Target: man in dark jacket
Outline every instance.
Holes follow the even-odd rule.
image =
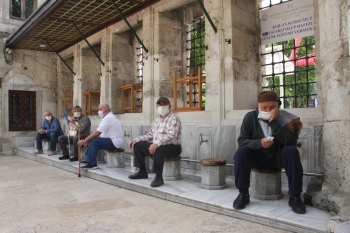
[[[72,162],[74,161],[78,161],[78,148],[77,144],[78,140],[87,138],[86,137],[90,135],[91,127],[91,122],[89,117],[83,114],[82,113],[82,109],[80,106],[76,106],[72,108],[73,118],[71,118],[69,125],[69,134],[68,136],[64,135],[59,136],[58,141],[62,151],[63,156],[59,157],[59,160],[63,160],[68,159]],[[70,156],[70,152],[67,147],[68,143],[72,145],[73,145],[73,150],[71,152],[73,156],[71,158]],[[81,139],[78,138],[78,131],[80,127],[80,138]]]
[[[248,190],[250,185],[250,178],[251,168],[285,168],[286,174],[288,178],[289,192],[289,205],[294,213],[302,214],[306,213],[305,206],[300,197],[302,190],[302,184],[303,170],[300,158],[299,152],[295,146],[298,136],[295,131],[287,129],[280,124],[277,97],[276,93],[272,91],[263,91],[258,96],[257,105],[258,109],[250,112],[245,115],[241,127],[241,131],[238,140],[239,147],[235,154],[234,161],[235,184],[240,193],[233,203],[234,209],[243,209],[250,202],[250,198]]]
[[[34,154],[43,154],[42,141],[44,139],[50,141],[50,147],[49,149],[50,151],[48,155],[55,155],[56,153],[56,145],[59,136],[63,135],[63,131],[62,130],[61,125],[58,119],[52,116],[52,112],[50,110],[46,110],[44,113],[45,120],[43,121],[41,129],[39,129],[36,135],[36,146],[38,151],[34,152]]]

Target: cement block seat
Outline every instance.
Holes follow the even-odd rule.
[[[281,177],[281,169],[277,168],[252,168],[252,197],[256,199],[263,200],[275,200],[283,198],[282,190]]]
[[[45,150],[49,151],[50,149],[50,140],[44,139],[42,139],[42,146],[43,150]],[[56,150],[57,152],[61,152],[61,149],[59,145],[58,141],[57,139],[56,146]],[[35,142],[35,148],[36,146],[36,140]]]
[[[227,186],[225,179],[226,171],[226,160],[221,158],[207,158],[209,159],[204,159],[200,160],[201,168],[201,188],[211,190],[217,190],[226,188]]]
[[[134,152],[131,152],[130,160],[131,170],[131,171],[136,172],[138,171],[138,168],[136,167],[134,167]],[[150,163],[150,156],[145,156],[145,160],[146,170],[149,174],[150,173],[152,172],[150,166],[151,168]]]
[[[178,157],[169,158],[165,158],[164,161],[163,175],[163,179],[167,181],[181,180],[182,179],[181,170],[181,156],[176,156]]]
[[[87,147],[80,147],[80,161],[86,161],[86,155],[85,155],[88,149],[88,145]],[[73,145],[70,145],[71,149]]]
[[[124,149],[122,148],[114,150],[107,150],[107,167],[110,168],[121,168],[125,167],[124,160]]]

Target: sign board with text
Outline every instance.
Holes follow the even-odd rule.
[[[294,0],[276,6],[270,7],[264,10],[260,10],[261,34],[261,44],[263,45],[276,42],[283,41],[300,37],[304,37],[314,35],[314,7],[313,0]]]

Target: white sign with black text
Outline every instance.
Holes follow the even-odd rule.
[[[314,35],[314,7],[313,0],[294,0],[276,6],[270,7],[264,10],[260,10],[261,34],[261,44],[263,45],[276,42],[283,41],[299,37],[303,37],[307,36]]]

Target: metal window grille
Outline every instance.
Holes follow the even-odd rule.
[[[186,30],[186,47],[187,57],[186,74],[187,76],[191,75],[196,76],[198,71],[198,67],[202,67],[202,75],[205,76],[205,52],[208,48],[205,42],[205,18],[203,17],[198,20],[193,20],[191,25],[188,26],[188,30]],[[198,95],[198,84],[192,84],[193,86],[192,93],[189,93],[189,87],[187,87],[187,99],[188,101],[190,95],[192,95],[192,102],[193,106],[198,106],[198,98],[203,98],[202,99],[202,107],[206,106],[205,105],[205,93],[206,87],[204,82],[202,85],[202,96],[200,97]],[[187,106],[190,103],[187,101]]]
[[[315,40],[314,36],[309,36],[307,37],[294,39],[270,44],[263,46],[261,55],[262,65],[262,83],[261,85],[264,90],[271,90],[276,92],[279,97],[281,104],[281,108],[296,108],[317,107],[316,69]],[[265,5],[260,10],[269,7],[286,2],[286,0],[282,1],[264,0]]]
[[[262,0],[261,5],[262,6],[258,9],[260,10],[268,8],[274,6],[290,1],[292,0]]]
[[[10,7],[11,17],[23,19],[27,19],[33,13],[36,8],[37,2],[36,0],[13,0],[9,3],[11,3]]]
[[[137,54],[136,52],[137,62],[137,70],[136,83],[139,84],[143,84],[143,69],[144,61],[143,50],[144,50],[141,44],[137,47],[136,46]],[[136,106],[138,107],[142,107],[142,90],[136,90],[135,96],[136,100]]]
[[[9,90],[9,131],[31,131],[36,130],[36,91],[21,91]]]

